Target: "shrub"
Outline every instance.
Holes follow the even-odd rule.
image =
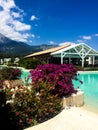
[[[0,71],[0,80],[6,80],[4,79],[11,80],[12,80],[20,78],[21,74],[22,73],[20,69],[16,68],[12,68],[4,67],[6,68],[2,68]]]
[[[22,128],[18,123],[17,119],[14,112],[13,113],[13,109],[11,105],[11,104],[5,102],[7,101],[5,92],[1,90],[0,91],[0,129],[4,130],[8,129],[13,130],[22,130]]]
[[[61,99],[56,95],[52,95],[50,92],[50,89],[47,87],[45,86],[50,85],[47,83],[41,83],[40,86],[40,91],[38,94],[35,88],[36,87],[32,85],[30,89],[28,87],[20,86],[13,87],[7,88],[4,91],[6,95],[7,100],[9,100],[13,99],[13,102],[11,102],[11,112],[15,113],[15,119],[17,119],[17,124],[18,122],[19,127],[23,129],[37,124],[47,120],[53,117],[61,111],[62,107],[61,103]],[[14,100],[12,97],[13,93],[14,95]]]
[[[19,62],[19,65],[27,69],[35,69],[39,64],[43,64],[42,65],[46,63],[45,61],[37,59],[38,58],[32,58],[28,59],[24,58],[25,59],[21,59]]]
[[[35,70],[32,70],[30,71],[32,79],[32,83],[35,84],[36,88],[39,91],[37,92],[41,91],[39,89],[39,84],[42,82],[48,82],[51,84],[45,87],[53,86],[52,87],[52,93],[54,94],[58,94],[60,97],[65,96],[72,95],[70,94],[78,92],[74,89],[72,82],[72,78],[73,79],[77,80],[77,69],[71,64],[68,65],[66,64],[57,65],[53,64],[47,64],[43,65],[39,65]]]

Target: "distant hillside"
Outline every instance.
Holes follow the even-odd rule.
[[[41,51],[42,50],[46,50],[52,48],[57,47],[57,45],[53,45],[43,44],[41,45],[40,46]]]
[[[21,42],[19,42],[11,40],[3,35],[1,33],[0,35],[0,53],[6,55],[4,56],[9,55],[20,55],[18,56],[22,55],[26,55],[30,53],[37,52],[35,51],[40,51],[41,50],[39,46],[31,46],[25,43]]]
[[[8,38],[1,34],[0,35],[0,54],[3,54],[5,56],[13,55],[14,56],[21,56],[28,55],[28,54],[40,51],[54,47],[55,46],[48,45],[44,45],[44,44],[40,46],[31,46],[25,43],[21,42],[14,41]]]

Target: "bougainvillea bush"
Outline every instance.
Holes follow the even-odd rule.
[[[75,90],[73,86],[72,79],[78,80],[77,77],[77,70],[72,64],[66,65],[68,64],[55,65],[57,64],[47,64],[43,65],[39,65],[36,69],[30,71],[32,79],[32,82],[35,86],[39,93],[40,91],[39,83],[40,85],[43,82],[49,82],[50,84],[49,86],[45,86],[47,87],[52,86],[52,90],[50,91],[54,94],[58,94],[60,97],[64,96],[68,96],[72,94],[72,93],[76,93],[78,91],[76,90]]]

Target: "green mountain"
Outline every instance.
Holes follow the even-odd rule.
[[[14,56],[22,56],[23,54],[23,56],[28,54],[42,50],[42,48],[41,50],[39,46],[31,46],[25,43],[21,42],[19,42],[11,40],[3,35],[1,33],[0,35],[0,54],[3,54],[5,56],[13,55]]]
[[[1,34],[0,35],[0,55],[4,57],[17,56],[25,56],[32,53],[44,50],[55,47],[57,45],[53,46],[55,45],[48,45],[44,44],[37,46],[31,46],[25,43],[21,42],[14,41],[8,38]]]

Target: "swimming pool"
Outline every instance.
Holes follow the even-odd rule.
[[[80,89],[84,91],[84,97],[85,107],[87,107],[87,108],[95,111],[98,112],[98,73],[96,70],[95,72],[93,71],[91,72],[87,72],[79,73],[81,74],[77,77],[84,82],[83,83],[83,84],[78,83],[80,82],[74,81],[73,81],[75,89],[76,88],[79,86],[79,90]]]
[[[27,71],[23,69],[21,69],[22,73],[21,75],[21,79],[25,82],[26,79],[27,81],[28,76],[30,76],[30,73],[27,69]],[[30,83],[31,82],[31,78],[29,77],[28,83],[29,82]]]

